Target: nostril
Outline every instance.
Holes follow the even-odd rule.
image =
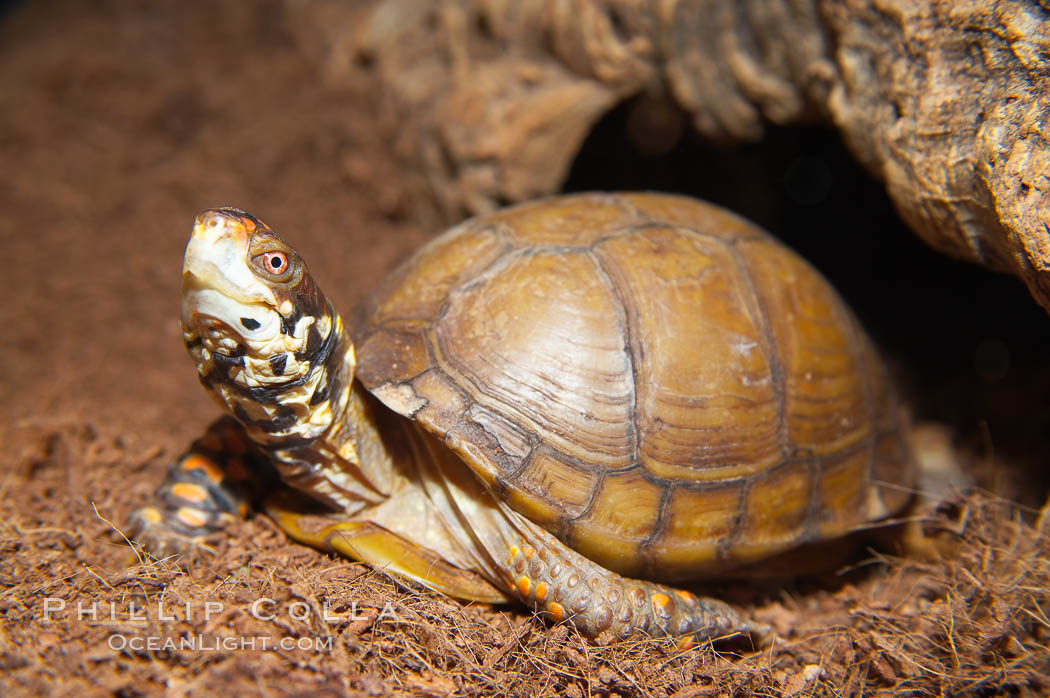
[[[240,322],[246,329],[250,331],[258,329],[260,327],[260,323],[256,320],[252,318],[246,317],[240,318]]]

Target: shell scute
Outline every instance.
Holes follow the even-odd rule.
[[[472,400],[524,431],[572,456],[612,467],[622,467],[633,459],[632,384],[623,334],[617,318],[617,301],[587,255],[540,251],[513,257],[495,273],[449,295],[443,314],[435,319],[431,332],[438,361]]]
[[[833,289],[804,261],[781,245],[764,242],[744,242],[740,246],[753,281],[753,286],[768,319],[776,354],[782,366],[785,418],[788,440],[797,448],[808,449],[819,454],[836,452],[866,438],[869,433],[872,414],[862,372],[860,338],[854,333],[847,310]]]
[[[654,226],[606,240],[596,246],[595,253],[623,295],[628,312],[628,332],[633,346],[638,428],[646,436],[641,445],[641,460],[649,471],[662,477],[695,480],[721,479],[754,473],[782,459],[777,396],[760,317],[740,289],[746,285],[731,249],[720,241],[698,238],[668,227]]]

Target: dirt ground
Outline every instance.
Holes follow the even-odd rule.
[[[666,642],[588,643],[564,627],[549,629],[520,608],[467,607],[356,565],[292,544],[262,516],[238,525],[212,558],[185,572],[169,562],[140,561],[118,533],[130,510],[148,500],[170,460],[217,415],[182,348],[178,317],[180,258],[194,214],[205,206],[234,205],[257,213],[296,245],[338,307],[348,309],[435,230],[415,221],[413,201],[378,133],[374,107],[359,88],[325,84],[286,31],[281,2],[73,2],[25,3],[0,18],[0,226],[5,296],[0,421],[0,694],[9,695],[644,695],[1045,695],[1050,689],[1050,521],[1038,511],[1046,499],[1050,325],[1014,281],[939,259],[901,230],[873,183],[841,188],[828,217],[860,213],[869,228],[900,241],[870,243],[859,267],[840,234],[792,242],[825,269],[867,320],[915,402],[916,417],[940,424],[984,492],[947,505],[932,526],[950,556],[927,558],[870,552],[840,574],[773,587],[726,585],[714,590],[776,628],[777,641],[761,653],[730,646],[680,651]],[[618,126],[614,116],[588,146],[569,186],[674,188],[668,163],[623,162],[601,133]],[[726,202],[775,230],[780,216],[815,216],[809,191],[800,194],[804,207],[753,206],[757,147],[795,153],[807,136],[790,133],[741,152],[743,179],[719,177]],[[677,151],[692,162],[713,156],[686,143]],[[163,640],[195,641],[196,648],[163,646]]]

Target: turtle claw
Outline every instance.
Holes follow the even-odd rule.
[[[752,651],[758,651],[769,647],[773,641],[775,634],[772,626],[749,619],[740,619],[721,632],[706,629],[699,632],[679,636],[678,644],[681,649],[690,649],[704,642],[710,642],[721,649],[734,648],[745,652]],[[708,602],[712,600],[702,599]]]
[[[751,620],[742,625],[741,631],[744,635],[750,638],[755,649],[763,649],[769,647],[773,642],[775,635],[775,631],[771,625]]]

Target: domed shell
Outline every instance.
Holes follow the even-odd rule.
[[[467,221],[432,241],[403,265],[359,309],[354,321],[359,380],[387,406],[438,435],[509,504],[583,554],[623,575],[670,579],[696,578],[785,550],[801,543],[842,534],[903,507],[915,472],[894,395],[879,359],[854,317],[818,272],[762,230],[723,209],[691,199],[660,194],[587,194],[535,201]]]

